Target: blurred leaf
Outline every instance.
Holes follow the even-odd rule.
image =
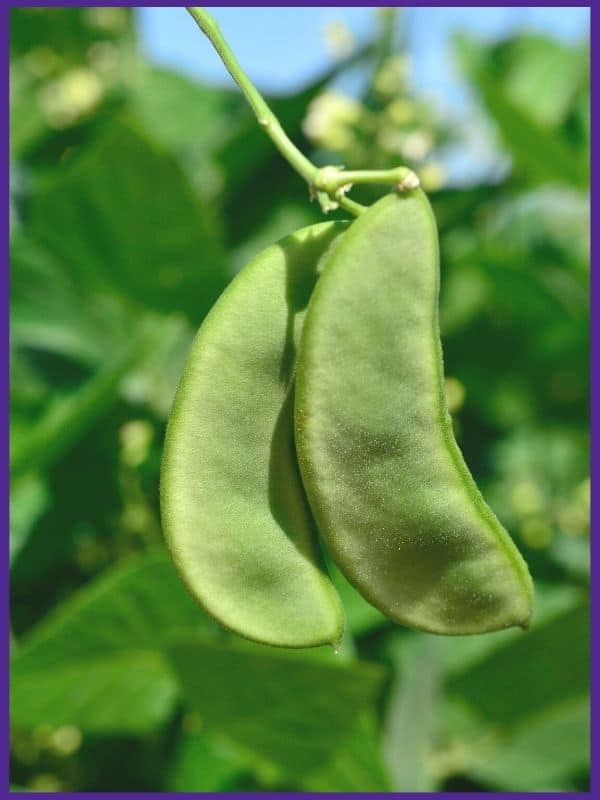
[[[114,732],[139,734],[153,730],[164,722],[172,712],[177,696],[177,686],[159,653],[127,652],[47,665],[43,670],[22,671],[15,666],[11,686],[11,721],[16,725],[31,727],[47,724],[58,727],[67,724],[73,724],[91,733],[109,733]]]
[[[186,363],[191,345],[196,332],[183,317],[176,316],[165,316],[154,320],[155,335],[152,346],[132,368],[123,382],[122,396],[132,405],[141,405],[152,409],[159,418],[166,419],[171,408],[174,396]]]
[[[591,560],[590,543],[588,537],[562,535],[555,538],[552,542],[548,550],[548,554],[550,558],[565,569],[568,573],[577,578],[582,578],[589,579],[590,574]]]
[[[54,394],[46,411],[31,425],[16,425],[11,431],[10,466],[12,476],[16,477],[23,472],[44,467],[63,454],[78,438],[93,421],[105,411],[116,398],[120,381],[140,354],[140,342],[135,340],[113,355],[110,361],[74,391],[66,395]]]
[[[379,737],[378,722],[374,714],[363,712],[359,716],[349,733],[338,748],[322,767],[311,773],[302,781],[302,790],[310,792],[391,792],[390,782],[382,762]]]
[[[82,362],[95,364],[106,358],[108,341],[116,343],[131,338],[131,313],[127,314],[115,297],[93,294],[47,252],[25,236],[16,234],[11,241],[11,344],[15,347],[29,347],[58,353]]]
[[[588,194],[556,186],[546,186],[535,190],[514,195],[509,199],[494,204],[488,211],[486,223],[480,234],[486,252],[501,254],[504,260],[542,277],[547,273],[549,267],[560,266],[578,282],[579,309],[587,310],[588,301],[587,282],[589,270],[590,244],[590,211]]]
[[[475,778],[503,791],[533,792],[553,791],[566,778],[576,776],[578,772],[584,770],[589,760],[589,703],[587,698],[552,709],[529,720],[512,735],[503,739],[497,747],[486,753],[468,773]]]
[[[536,580],[534,603],[530,632],[525,634],[520,629],[512,628],[477,636],[458,636],[448,637],[443,640],[440,649],[446,675],[455,676],[472,668],[479,662],[488,658],[511,643],[521,641],[539,628],[558,618],[567,611],[571,611],[580,606],[585,601],[586,591],[574,587],[563,585],[543,584]]]
[[[55,665],[127,650],[161,650],[166,636],[178,631],[197,630],[211,630],[212,624],[187,593],[168,557],[161,552],[135,558],[107,571],[93,582],[72,596],[28,634],[18,649],[15,669],[19,672],[43,670]]]
[[[12,562],[24,546],[36,520],[43,514],[50,502],[50,494],[46,483],[41,475],[37,473],[30,473],[25,475],[11,486],[10,503],[10,561]]]
[[[190,640],[173,642],[170,650],[171,660],[180,679],[186,704],[201,715],[207,730],[221,733],[237,744],[276,764],[290,774],[301,775],[320,766],[340,744],[356,720],[359,712],[372,704],[383,676],[382,670],[375,665],[365,663],[341,665],[316,661],[306,654],[263,648],[251,650],[233,643],[229,646]]]
[[[507,93],[513,103],[523,112],[530,115],[539,123],[547,127],[554,127],[565,120],[578,88],[587,79],[587,44],[579,47],[568,46],[555,39],[539,35],[521,33],[520,35],[496,45],[493,52],[497,70],[502,73]]]
[[[13,156],[29,159],[28,168],[32,168],[40,157],[53,169],[57,157],[48,156],[58,142],[81,124],[89,122],[102,110],[110,108],[118,96],[118,87],[130,71],[133,56],[132,13],[126,8],[54,8],[12,8],[10,13],[11,47],[10,145]]]
[[[96,140],[67,162],[59,178],[34,194],[29,207],[29,224],[32,235],[70,269],[76,280],[92,291],[112,286],[138,302],[163,311],[184,311],[195,321],[201,320],[225,285],[223,258],[214,214],[200,202],[174,158],[160,150],[130,124],[113,120]]]
[[[589,613],[587,606],[581,606],[564,613],[552,621],[514,641],[450,680],[449,689],[474,706],[494,723],[511,724],[556,704],[585,696],[589,688]],[[544,665],[542,669],[531,670],[531,664]]]
[[[177,745],[174,756],[170,764],[167,788],[168,792],[207,792],[228,791],[237,778],[247,770],[234,748],[221,741],[207,738],[204,732],[183,735]]]
[[[187,594],[168,559],[161,554],[136,559],[109,572],[68,600],[18,645],[11,669],[11,716],[14,723],[25,726],[74,724],[93,732],[140,732],[150,730],[164,722],[172,712],[178,693],[177,684],[160,652],[166,637],[177,631],[210,630],[212,625]]]
[[[19,155],[34,145],[48,133],[48,123],[35,94],[36,83],[32,75],[28,73],[23,63],[16,63],[12,62],[10,68],[10,146],[12,155]]]
[[[427,766],[435,730],[440,691],[441,674],[440,653],[441,643],[437,637],[424,634],[399,640],[395,660],[396,679],[391,689],[386,716],[384,749],[387,764],[396,792],[426,792],[435,790],[435,779]]]
[[[586,152],[572,145],[567,137],[555,129],[551,130],[539,122],[540,117],[546,120],[557,116],[554,107],[548,105],[548,94],[525,85],[514,70],[509,72],[505,59],[501,64],[497,64],[498,52],[502,45],[483,46],[466,36],[456,38],[456,45],[461,65],[468,78],[472,82],[498,129],[517,166],[534,182],[555,181],[585,188],[588,182],[588,158]],[[503,54],[508,58],[518,59],[524,51],[515,47],[509,55]],[[541,104],[541,111],[531,113],[538,105],[538,99]],[[512,78],[513,84],[506,85],[507,74]],[[547,85],[550,92],[551,80]]]
[[[129,8],[41,8],[13,7],[10,11],[10,35],[11,57],[27,53],[33,48],[50,47],[63,59],[70,62],[77,62],[83,59],[90,45],[99,40],[110,41],[119,39],[124,35],[131,35],[132,14]]]
[[[222,189],[223,175],[216,159],[216,154],[238,123],[239,118],[246,118],[248,113],[244,100],[237,91],[205,86],[194,80],[167,69],[141,64],[128,91],[129,110],[147,131],[151,131],[154,139],[177,156],[185,167],[186,173],[203,197],[212,197]]]

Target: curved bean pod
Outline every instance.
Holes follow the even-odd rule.
[[[315,518],[335,561],[351,582],[374,605],[395,620],[410,627],[441,634],[475,634],[516,625],[526,627],[531,613],[532,585],[527,566],[507,532],[483,500],[455,442],[444,396],[442,356],[438,322],[439,257],[436,223],[425,195],[418,190],[401,195],[387,195],[354,221],[327,262],[309,305],[298,358],[296,394],[296,445],[303,480]]]
[[[307,647],[340,641],[343,628],[343,611],[336,592],[321,566],[315,531],[296,462],[293,432],[293,388],[297,345],[307,303],[320,269],[320,262],[345,228],[345,223],[324,223],[300,230],[259,254],[231,283],[206,318],[194,342],[168,424],[161,475],[161,511],[166,540],[178,570],[193,596],[224,626],[249,639],[276,646]]]

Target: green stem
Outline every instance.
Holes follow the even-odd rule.
[[[320,170],[313,182],[316,187],[327,192],[334,191],[349,184],[396,184],[402,189],[416,188],[419,184],[417,177],[414,172],[407,167],[401,166],[392,169],[384,170],[362,170],[358,171],[344,170],[333,167],[325,167]]]
[[[391,170],[345,171],[338,167],[330,167],[318,168],[296,147],[286,134],[278,120],[259,92],[246,75],[224,38],[217,23],[205,9],[198,7],[187,7],[187,10],[210,41],[234,80],[237,84],[253,110],[258,121],[279,151],[290,164],[308,183],[313,197],[317,198],[324,212],[339,206],[356,216],[364,211],[365,207],[345,196],[345,192],[349,190],[353,184],[376,183],[394,184],[397,190],[415,188],[419,183],[417,176],[405,166]]]
[[[318,170],[290,140],[276,117],[259,92],[246,75],[224,38],[217,23],[204,8],[196,7],[187,7],[188,11],[203,32],[211,42],[230,74],[241,90],[255,114],[259,123],[281,153],[301,176],[311,185]]]

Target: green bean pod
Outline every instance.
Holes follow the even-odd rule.
[[[297,369],[295,412],[297,454],[305,487],[316,521],[336,563],[365,598],[394,620],[410,627],[441,634],[473,634],[515,626],[526,627],[531,613],[532,584],[528,569],[513,541],[483,499],[456,444],[444,396],[442,355],[438,321],[439,256],[436,224],[425,194],[419,190],[384,197],[354,221],[328,260],[311,299],[304,326]]]
[[[169,420],[161,473],[161,508],[164,533],[176,567],[193,596],[220,624],[249,639],[276,646],[307,647],[339,642],[343,629],[343,612],[337,593],[323,569],[314,525],[297,466],[293,428],[293,391],[297,345],[306,308],[324,257],[345,228],[345,223],[324,223],[299,230],[256,256],[230,284],[204,321],[192,347]]]

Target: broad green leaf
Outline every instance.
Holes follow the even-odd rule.
[[[566,611],[548,623],[511,642],[500,650],[491,653],[484,659],[450,680],[448,685],[451,692],[457,694],[481,712],[484,717],[497,724],[509,725],[557,704],[584,697],[589,689],[589,609],[584,605]]]
[[[510,644],[523,640],[524,636],[523,632],[517,629],[507,629],[502,631],[495,632],[479,636],[464,636],[448,637],[443,640],[440,650],[444,665],[444,671],[447,676],[456,676],[472,668],[479,662],[491,656]],[[571,586],[535,583],[535,599],[530,632],[535,631],[559,617],[563,614],[580,606],[585,600],[586,595],[585,591]]]
[[[588,154],[572,144],[567,135],[557,128],[550,129],[539,121],[565,116],[564,108],[557,111],[547,102],[548,94],[534,91],[512,74],[512,84],[505,79],[508,72],[507,64],[500,67],[494,61],[499,57],[493,46],[485,47],[462,35],[456,40],[459,57],[463,69],[476,89],[500,133],[517,166],[529,178],[535,182],[555,181],[585,188],[588,182]],[[542,110],[532,113],[537,104],[539,95]],[[580,58],[576,53],[571,58]],[[525,95],[530,102],[524,102]],[[518,57],[518,51],[512,57]]]
[[[136,72],[134,79],[128,87],[128,106],[132,114],[147,130],[151,131],[154,139],[178,157],[185,169],[186,173],[204,198],[219,195],[223,181],[222,170],[216,160],[216,154],[235,129],[240,118],[246,119],[248,112],[242,97],[235,91],[205,86],[187,77],[167,69],[141,64]]]
[[[478,79],[479,87],[494,121],[498,126],[503,140],[510,151],[516,163],[536,182],[556,181],[561,183],[585,188],[588,182],[587,160],[566,144],[564,140],[547,132],[518,108],[514,107],[490,77],[481,73]]]
[[[322,660],[318,661],[302,652],[279,651],[269,648],[248,648],[232,643],[228,645],[181,639],[170,646],[170,658],[181,683],[185,705],[200,714],[208,732],[220,732],[238,745],[275,764],[289,774],[301,775],[320,766],[340,745],[361,711],[370,707],[374,701],[383,676],[381,668],[371,664],[361,663],[337,664]]]
[[[109,342],[114,346],[131,337],[132,314],[119,303],[116,298],[96,293],[92,295],[86,285],[80,282],[54,258],[32,240],[21,234],[14,236],[11,242],[11,285],[10,300],[11,322],[11,344],[15,347],[27,347],[60,354],[87,364],[96,364],[106,358]]]
[[[25,637],[19,647],[14,667],[16,672],[42,671],[51,666],[129,650],[161,650],[166,637],[178,631],[209,630],[214,626],[187,593],[170,560],[162,551],[146,556],[138,556],[108,571],[62,604]]]
[[[225,285],[224,262],[215,218],[211,210],[201,202],[174,158],[154,144],[131,124],[113,119],[91,143],[83,147],[66,164],[56,179],[35,193],[29,206],[29,228],[33,237],[47,248],[90,291],[116,289],[138,303],[163,311],[184,311],[195,321],[201,320]]]
[[[501,738],[496,746],[484,751],[473,768],[469,769],[469,775],[501,791],[556,791],[563,781],[585,770],[589,763],[589,741],[590,719],[589,700],[585,698],[549,710],[528,720],[511,735]]]
[[[163,67],[152,66],[144,63],[139,68],[129,87],[129,103],[132,111],[147,130],[151,131],[155,139],[170,149],[187,157],[194,144],[198,153],[205,158],[210,157],[216,147],[221,146],[225,137],[231,133],[232,125],[241,114],[245,117],[248,113],[244,101],[236,91],[212,86],[208,87],[186,76]]]
[[[441,684],[441,643],[438,637],[425,634],[401,639],[395,655],[395,667],[396,677],[391,689],[386,714],[384,751],[387,765],[396,791],[405,792],[426,792],[435,790],[435,781],[428,765],[435,733]]]
[[[89,732],[139,733],[151,730],[164,723],[171,714],[178,696],[178,686],[170,668],[161,653],[165,638],[177,631],[211,630],[212,625],[188,596],[168,559],[163,553],[136,559],[113,570],[70,598],[19,643],[11,668],[11,717],[14,724],[25,726],[74,724]]]
[[[14,725],[29,727],[44,725],[59,726],[72,723],[90,733],[109,733],[114,732],[138,734],[151,731],[166,721],[172,712],[178,693],[177,685],[159,653],[126,652],[48,665],[42,670],[21,671],[15,666],[11,684],[11,720]]]
[[[578,87],[586,81],[587,63],[587,45],[574,47],[544,36],[523,34],[494,46],[493,56],[502,74],[507,94],[515,105],[525,113],[530,115],[539,123],[547,127],[553,127],[564,121],[572,104]]]
[[[362,712],[341,744],[324,765],[308,775],[302,782],[302,790],[310,792],[391,792],[390,782],[382,761],[380,737],[376,716],[372,713]]]

